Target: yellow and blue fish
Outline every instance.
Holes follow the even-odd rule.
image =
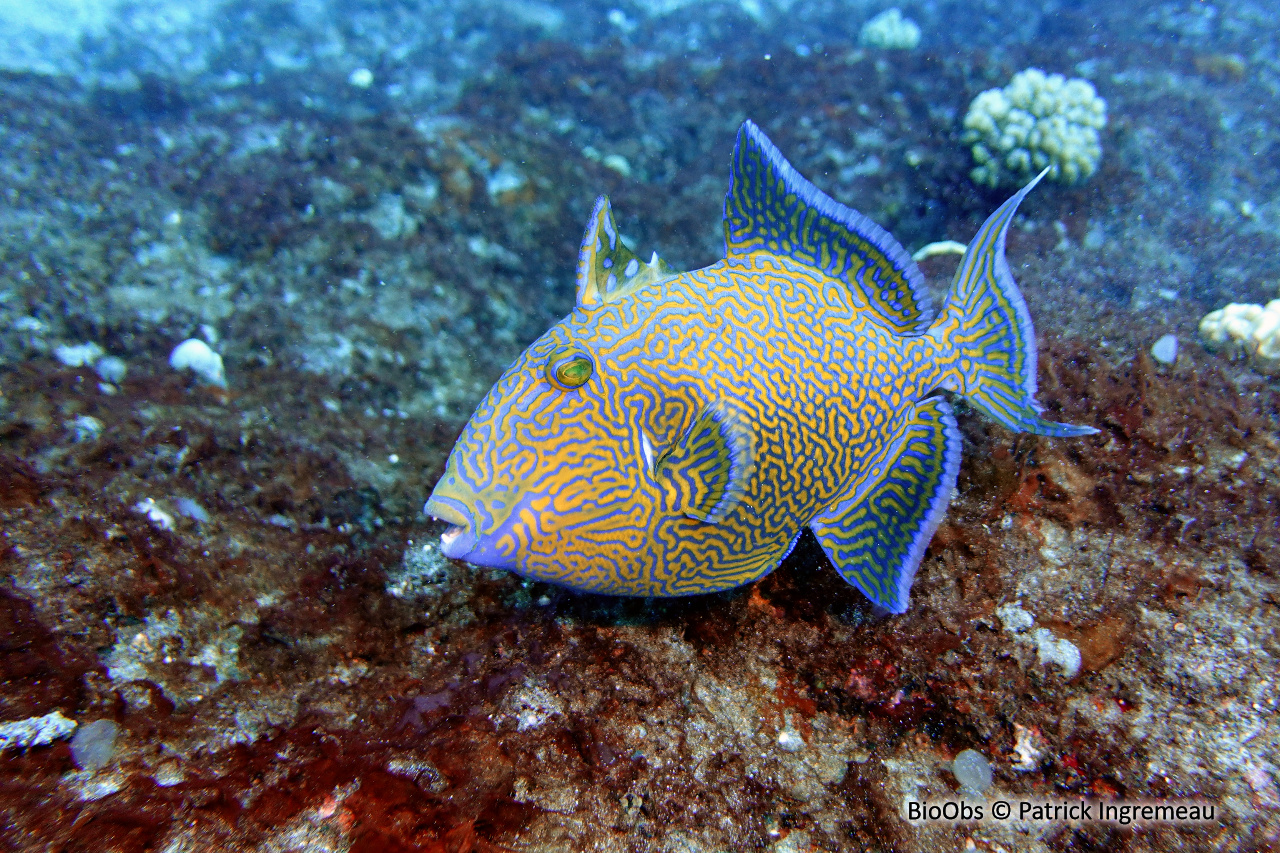
[[[940,315],[931,310],[921,272],[894,238],[868,218],[828,197],[799,174],[757,126],[747,121],[737,135],[724,211],[725,258],[705,269],[677,274],[656,256],[644,263],[621,241],[607,198],[598,199],[578,258],[576,309],[530,346],[496,383],[464,429],[423,511],[452,525],[441,539],[444,555],[591,592],[665,598],[724,590],[759,579],[781,564],[807,525],[841,575],[882,609],[905,612],[911,581],[955,487],[962,443],[951,406],[938,392],[953,391],[1009,429],[1052,436],[1079,436],[1096,430],[1044,420],[1036,399],[1036,349],[1031,317],[1003,256],[1006,232],[1017,207],[1039,177],[996,210],[969,244]]]

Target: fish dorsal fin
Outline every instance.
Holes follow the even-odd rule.
[[[921,334],[934,319],[923,278],[914,261],[889,233],[859,212],[836,202],[799,174],[755,124],[747,120],[738,132],[732,164],[730,188],[725,200],[724,225],[727,258],[731,259],[762,251],[786,257],[847,283],[891,330],[905,334]]]
[[[670,505],[692,518],[711,523],[720,523],[742,499],[747,483],[755,470],[755,446],[754,435],[747,424],[735,413],[720,403],[713,403],[704,406],[682,437],[668,448],[654,464],[655,471],[663,479]]]
[[[623,242],[614,221],[607,196],[600,196],[597,200],[587,227],[580,252],[577,273],[577,306],[591,308],[620,298],[647,284],[673,275],[671,268],[654,253],[648,263],[641,261]]]

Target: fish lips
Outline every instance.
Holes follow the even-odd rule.
[[[475,565],[503,569],[517,569],[517,557],[497,545],[505,538],[506,529],[501,524],[496,532],[482,535],[478,532],[480,528],[477,518],[484,517],[485,508],[481,505],[473,505],[453,497],[441,495],[437,492],[431,496],[424,507],[424,513],[449,523],[450,527],[441,536],[441,553],[449,559],[464,560]]]
[[[432,494],[424,507],[424,513],[451,524],[441,537],[441,553],[448,558],[462,560],[478,566],[520,571],[520,558],[516,544],[520,537],[514,534],[514,526],[522,511],[528,511],[534,496],[526,494],[511,507],[495,500],[492,507],[479,498],[445,493],[438,487]],[[489,513],[494,510],[504,513],[497,520]]]
[[[449,559],[464,559],[475,550],[478,543],[475,524],[471,517],[467,507],[459,501],[433,494],[426,503],[423,510],[424,514],[446,522],[451,526],[441,535],[441,553]]]

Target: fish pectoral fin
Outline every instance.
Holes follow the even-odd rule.
[[[896,614],[907,610],[909,588],[928,544],[943,517],[955,485],[961,454],[961,440],[951,406],[939,396],[917,402],[906,420],[903,433],[894,439],[898,454],[887,460],[878,482],[834,503],[816,516],[809,525],[832,563],[844,579],[864,593],[874,604]]]
[[[749,424],[731,409],[718,402],[705,405],[681,438],[665,450],[655,464],[668,494],[669,505],[688,516],[709,523],[720,523],[742,499],[746,486],[755,470],[755,438]]]
[[[623,242],[614,221],[607,196],[599,196],[587,226],[579,256],[577,275],[577,306],[590,308],[624,297],[644,285],[673,276],[675,272],[654,252],[649,262],[642,261]]]

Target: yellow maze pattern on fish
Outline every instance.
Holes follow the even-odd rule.
[[[773,569],[814,514],[877,472],[868,468],[900,424],[896,415],[935,382],[946,365],[940,346],[931,337],[905,338],[891,332],[857,304],[847,285],[783,257],[757,252],[642,288],[633,297],[579,311],[533,346],[499,383],[489,399],[534,400],[523,413],[482,406],[474,421],[491,441],[462,453],[465,477],[479,493],[500,466],[520,465],[522,478],[546,471],[542,479],[523,482],[529,494],[542,496],[524,510],[502,547],[525,552],[524,575],[612,594],[670,596],[726,589],[751,581]],[[628,424],[639,423],[658,457],[683,436],[706,405],[718,401],[756,431],[755,469],[738,504],[716,525],[682,515],[689,488],[668,488],[662,471],[648,472]],[[591,353],[597,373],[576,392],[576,401],[539,404],[531,391],[547,354],[576,345]],[[588,447],[578,440],[581,418],[609,428]],[[589,527],[590,538],[575,536],[575,529]]]

